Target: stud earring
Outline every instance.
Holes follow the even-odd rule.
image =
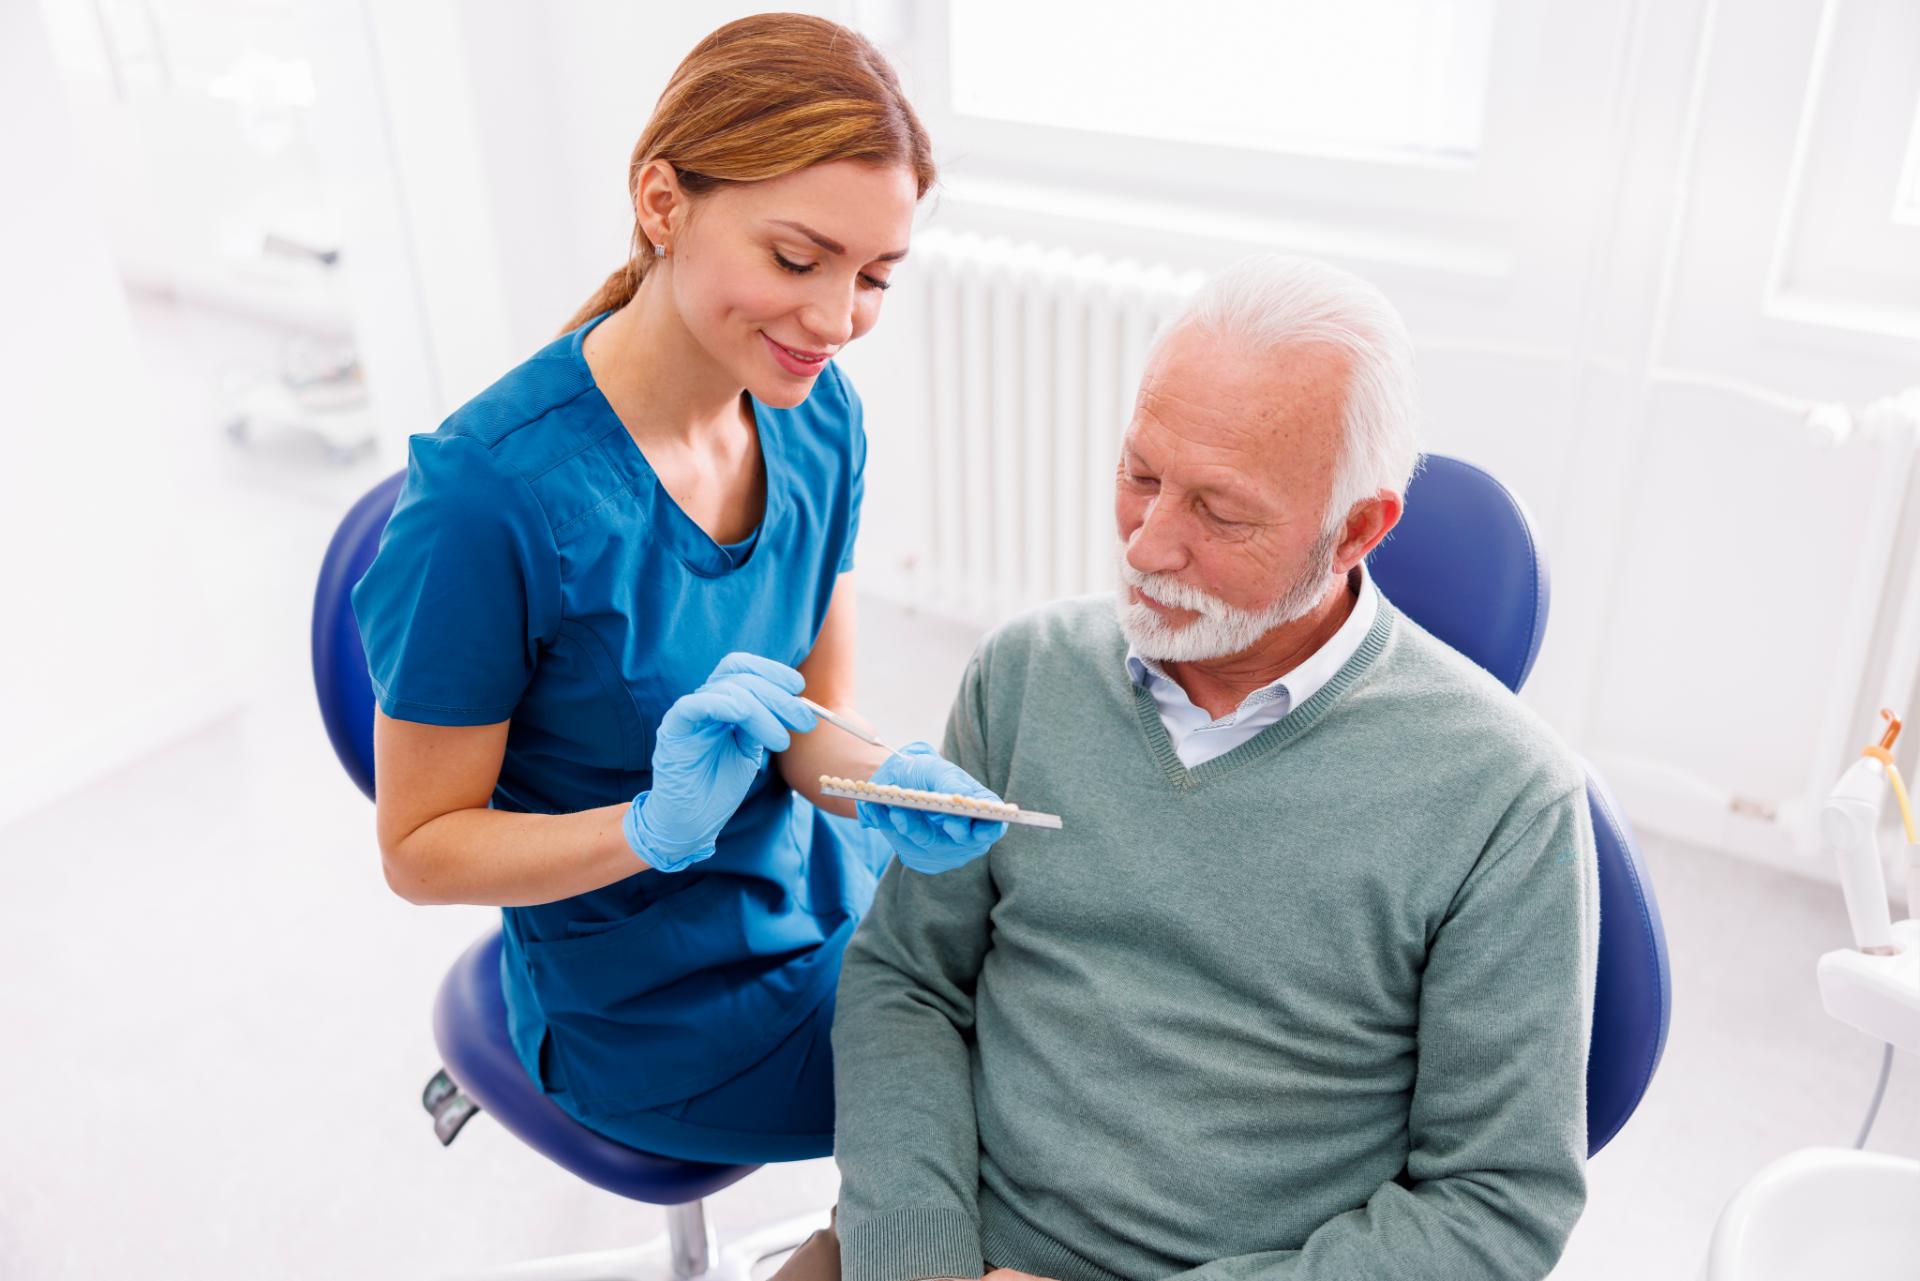
[[[664,244],[656,242],[653,246],[656,257],[664,257],[666,254],[666,248]]]

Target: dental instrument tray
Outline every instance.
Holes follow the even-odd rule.
[[[1052,829],[1062,829],[1062,820],[1058,815],[1023,809],[1009,802],[886,785],[822,774],[820,781],[821,791],[825,795],[963,817]]]

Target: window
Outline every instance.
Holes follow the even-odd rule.
[[[246,309],[328,333],[347,327],[345,295],[329,254],[339,247],[339,218],[315,135],[316,86],[311,63],[312,15],[296,0],[45,0],[49,31],[86,146],[113,177],[117,197],[105,207],[122,271],[130,284],[216,305]]]
[[[1909,0],[1838,0],[1822,9],[1820,31],[1809,54],[1806,88],[1767,280],[1766,312],[1777,320],[1909,339],[1920,336],[1920,141],[1920,8]]]
[[[1913,123],[1909,130],[1905,156],[1896,190],[1892,216],[1895,221],[1920,226],[1920,103],[1916,103]]]
[[[1494,0],[1184,0],[1177,7],[1147,0],[1109,0],[1097,7],[1035,4],[1028,0],[968,0],[951,6],[948,81],[954,114],[980,119],[1277,152],[1471,159],[1480,149]]]

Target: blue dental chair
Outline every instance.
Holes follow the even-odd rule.
[[[1550,598],[1547,563],[1526,510],[1502,484],[1477,466],[1445,455],[1428,454],[1408,490],[1402,520],[1369,557],[1369,570],[1382,593],[1401,611],[1518,692],[1533,667],[1544,632]],[[1637,845],[1612,794],[1592,765],[1583,761],[1597,853],[1600,920],[1596,990],[1587,1077],[1588,1144],[1590,1157],[1611,1140],[1639,1104],[1662,1057],[1669,1019],[1671,988],[1664,932],[1656,898]]]
[[[755,1260],[799,1243],[805,1225],[780,1225],[719,1257],[706,1227],[700,1199],[735,1183],[758,1167],[679,1161],[627,1148],[586,1129],[551,1102],[524,1072],[510,1045],[499,975],[499,930],[489,931],[456,960],[440,987],[433,1014],[434,1039],[446,1065],[424,1098],[445,1143],[475,1110],[487,1111],[519,1139],[589,1183],[630,1199],[669,1207],[664,1260],[634,1252],[632,1265],[682,1278],[722,1274],[742,1278]],[[1430,454],[1409,489],[1403,521],[1369,558],[1375,581],[1397,607],[1517,691],[1532,668],[1544,631],[1548,605],[1547,569],[1528,516],[1506,488],[1477,466]],[[1588,1148],[1595,1153],[1620,1129],[1642,1098],[1663,1051],[1671,999],[1666,950],[1657,903],[1634,840],[1604,784],[1589,765],[1588,788],[1599,859],[1601,926],[1588,1084]],[[344,517],[326,553],[315,594],[311,658],[323,721],[342,766],[364,794],[374,796],[372,729],[374,701],[348,593],[370,564],[404,478],[398,473],[371,489]],[[617,1275],[626,1258],[586,1257],[515,1275],[551,1278]]]

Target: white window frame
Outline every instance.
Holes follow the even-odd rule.
[[[1898,0],[1825,0],[1813,49],[1782,212],[1768,265],[1764,311],[1770,322],[1920,338],[1920,302],[1913,301],[1920,279],[1920,73],[1920,58],[1907,38],[1920,23]]]
[[[935,140],[945,204],[987,217],[1008,213],[1178,233],[1184,238],[1295,248],[1353,260],[1398,263],[1486,281],[1512,276],[1514,211],[1530,199],[1527,159],[1537,147],[1556,145],[1536,123],[1547,115],[1525,107],[1543,95],[1570,91],[1538,76],[1534,52],[1546,40],[1566,37],[1543,5],[1502,3],[1496,14],[1489,53],[1481,145],[1475,157],[1350,148],[1243,148],[1030,125],[963,115],[952,110],[947,35],[953,0],[847,0],[845,17],[882,45],[900,68],[917,109]]]

